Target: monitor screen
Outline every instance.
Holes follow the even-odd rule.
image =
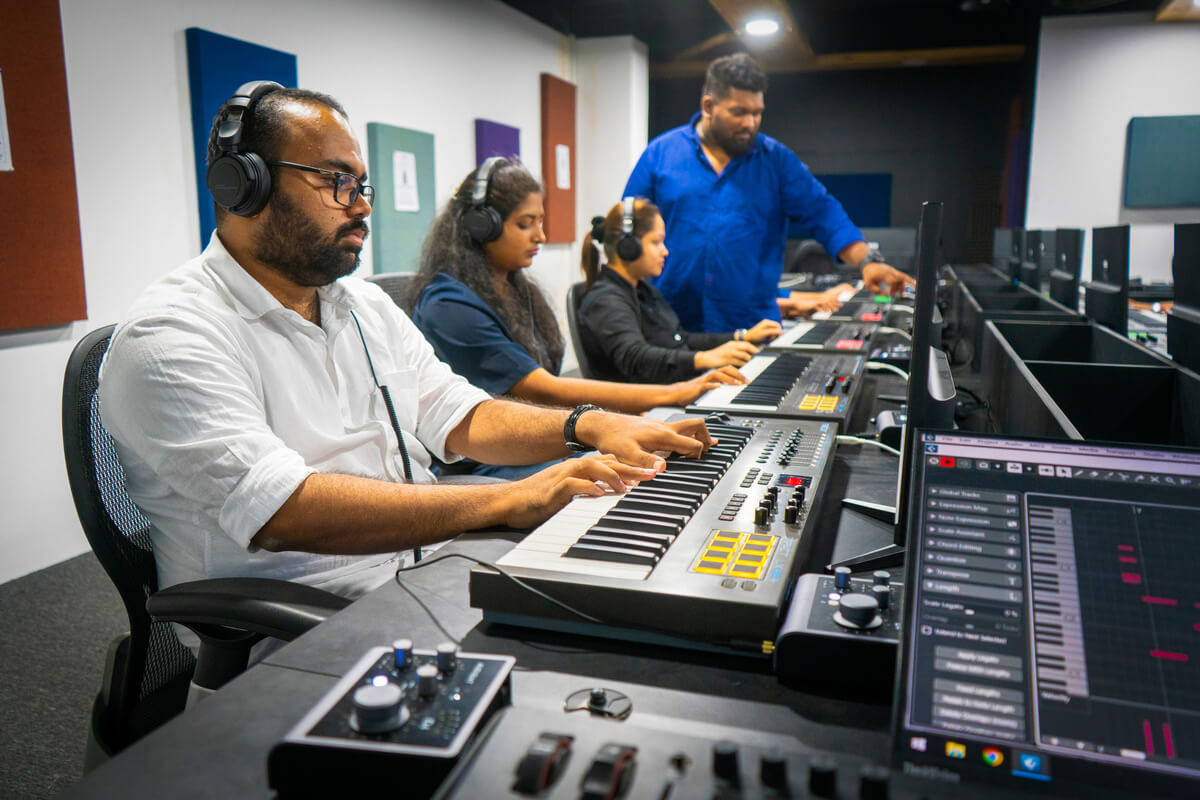
[[[1200,451],[921,430],[917,435],[918,456],[912,487],[903,641],[893,731],[894,765],[906,773],[952,781],[1028,789],[1041,784],[1071,794],[1069,787],[1088,784],[1131,785],[1146,793],[1175,790],[1200,777],[1200,537]]]

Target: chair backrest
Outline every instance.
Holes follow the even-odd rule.
[[[368,276],[365,279],[380,286],[389,296],[398,307],[405,309],[406,300],[405,293],[410,281],[415,276],[411,273],[381,273]]]
[[[566,305],[566,309],[569,331],[581,375],[585,378],[594,378],[595,374],[592,368],[581,336],[578,316],[579,308],[587,289],[586,282],[581,281],[573,284],[568,291]]]
[[[169,623],[153,622],[145,610],[146,598],[159,588],[149,532],[150,524],[129,498],[125,488],[125,475],[110,437],[102,425],[97,393],[99,368],[115,326],[110,325],[91,332],[77,343],[68,361],[64,378],[62,408],[63,445],[69,482],[80,522],[92,549],[122,597],[131,624],[128,648],[121,667],[109,687],[107,729],[118,748],[182,710],[187,681],[196,662],[191,651],[180,643]]]

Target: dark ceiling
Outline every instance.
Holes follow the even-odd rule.
[[[1143,11],[1155,9],[1162,0],[785,0],[816,55],[868,51],[960,47],[1032,43],[1040,16],[1082,13]],[[561,32],[579,37],[632,35],[647,44],[653,65],[672,61],[686,50],[730,30],[725,20],[707,0],[503,0],[507,4]],[[698,57],[711,58],[741,48],[735,41],[707,50]]]

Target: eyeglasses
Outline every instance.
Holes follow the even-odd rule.
[[[332,176],[334,180],[334,201],[347,208],[353,206],[361,195],[369,204],[373,204],[375,189],[350,173],[328,170],[286,161],[271,161],[265,163],[269,166],[289,167],[318,174]]]

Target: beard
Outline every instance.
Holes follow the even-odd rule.
[[[735,130],[728,127],[714,115],[711,119],[709,125],[709,132],[714,142],[732,158],[737,158],[746,154],[754,143],[757,133],[756,128],[749,137],[742,139],[738,138]]]
[[[270,213],[255,240],[255,257],[298,285],[309,287],[325,286],[354,271],[360,263],[360,252],[339,245],[340,238],[348,233],[361,231],[364,241],[370,229],[364,219],[354,220],[340,227],[331,237],[322,232],[313,221],[305,217],[299,208],[284,192],[273,192],[270,202]]]

